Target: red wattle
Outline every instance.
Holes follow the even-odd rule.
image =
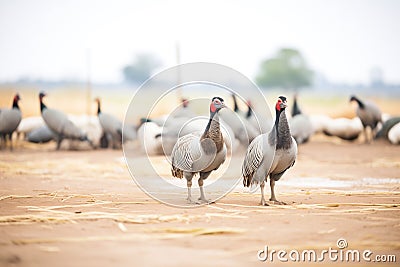
[[[214,113],[215,111],[216,113],[216,108],[214,104],[212,102],[210,105],[210,111]]]

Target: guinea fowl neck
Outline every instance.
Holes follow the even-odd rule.
[[[220,125],[218,112],[214,112],[210,113],[210,118],[208,123],[202,136],[201,135],[201,140],[207,139],[211,139],[215,144],[218,152],[222,149],[223,145],[223,139],[222,134],[220,130]],[[207,149],[203,147],[205,150]]]
[[[214,129],[216,128],[216,124],[218,124],[217,127],[219,131],[219,118],[217,114],[217,112],[210,112],[210,116],[209,121],[207,125],[203,134],[203,136],[211,130],[209,129]]]
[[[288,122],[286,116],[285,109],[284,109],[280,111],[276,109],[276,118],[274,127],[273,132],[276,133],[276,149],[289,149],[292,144],[292,140]]]
[[[40,109],[42,113],[44,110],[45,109],[48,107],[43,103],[43,100],[41,96],[40,99]]]
[[[357,98],[354,98],[354,99],[358,104],[361,109],[364,109],[365,106],[363,102]]]
[[[98,116],[101,112],[101,104],[99,100],[97,102],[98,106],[97,111]]]
[[[248,110],[246,116],[246,118],[250,118],[252,115],[252,110],[250,105],[248,105]]]
[[[233,93],[232,96],[234,104],[234,111],[237,112],[239,111],[239,108],[237,102],[236,97]]]
[[[297,103],[297,99],[295,97],[294,100],[292,112],[292,115],[291,113],[292,117],[293,117],[297,115],[301,114],[301,111]]]
[[[16,98],[14,98],[12,108],[20,109],[18,103],[18,99]]]

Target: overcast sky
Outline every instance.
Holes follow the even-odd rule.
[[[400,83],[400,0],[336,0],[304,1],[300,0],[260,1],[162,1],[152,0],[148,1],[116,0],[110,1],[0,0],[0,81],[8,81],[24,77],[48,79],[86,79],[86,54],[89,49],[91,57],[91,77],[96,82],[117,82],[122,80],[121,68],[132,60],[137,53],[152,53],[161,59],[164,69],[176,64],[176,42],[181,46],[181,63],[200,61],[214,62],[230,66],[250,77],[254,77],[262,60],[272,56],[280,47],[292,47],[301,50],[311,68],[322,73],[331,81],[353,83],[369,83],[371,69],[378,67],[382,69],[385,81]]]

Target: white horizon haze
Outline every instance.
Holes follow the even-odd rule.
[[[180,46],[180,62],[212,62],[227,65],[254,79],[263,60],[272,57],[280,48],[287,47],[298,49],[302,53],[311,69],[324,75],[329,81],[341,83],[369,83],[373,72],[382,70],[384,82],[400,84],[400,1],[390,0],[354,0],[320,1],[316,0],[250,1],[177,1],[163,1],[159,0],[141,1],[118,0],[114,1],[58,1],[42,0],[30,1],[18,0],[12,1],[0,0],[0,82],[17,80],[24,77],[44,80],[71,79],[85,80],[88,74],[87,58],[90,53],[90,75],[93,82],[118,82],[123,79],[122,68],[133,61],[136,54],[145,53],[153,54],[161,60],[162,64],[158,71],[176,65],[176,44]]]

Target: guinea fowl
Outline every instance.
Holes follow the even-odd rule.
[[[301,112],[301,111],[297,102],[297,97],[295,94],[293,104],[292,113],[291,111],[292,117],[290,121],[289,121],[291,133],[292,135],[295,139],[298,145],[299,144],[306,143],[309,139],[313,133],[313,126],[309,117]]]
[[[94,99],[97,103],[97,115],[101,126],[106,137],[110,144],[111,142],[114,149],[120,148],[122,144],[122,122],[120,121],[115,117],[110,114],[102,112],[101,109],[101,103],[99,98]]]
[[[210,107],[210,116],[209,121],[202,135],[201,136],[190,134],[180,137],[174,147],[171,156],[172,166],[171,170],[174,177],[181,178],[185,177],[187,181],[188,194],[187,201],[194,204],[191,194],[192,179],[195,174],[199,173],[198,183],[200,190],[200,196],[199,200],[203,202],[208,202],[204,194],[203,184],[213,170],[217,170],[221,164],[225,161],[227,151],[220,128],[219,116],[218,114],[221,109],[225,107],[223,99],[219,97],[214,97],[211,102]]]
[[[39,96],[41,115],[46,124],[49,128],[55,134],[57,142],[57,151],[60,147],[61,143],[64,139],[78,140],[82,141],[86,141],[93,147],[92,141],[88,139],[87,135],[70,120],[68,118],[65,114],[57,110],[53,109],[49,109],[43,102],[43,99],[46,95],[42,91]]]
[[[276,199],[274,190],[275,182],[279,180],[286,170],[294,165],[297,155],[297,145],[295,140],[291,135],[285,112],[285,108],[287,107],[286,97],[280,96],[275,106],[276,114],[275,124],[270,132],[257,136],[251,143],[248,148],[242,167],[243,184],[246,188],[254,184],[260,184],[261,194],[261,205],[267,205],[264,196],[264,184],[269,176],[270,180],[271,194],[270,200],[277,204],[286,204]]]
[[[378,107],[374,104],[369,102],[363,102],[358,98],[355,96],[351,96],[350,101],[354,101],[357,102],[358,106],[356,112],[357,115],[360,119],[362,123],[364,130],[365,139],[366,143],[371,142],[375,135],[375,130],[379,122],[382,122],[382,116],[381,112]],[[367,128],[368,126],[371,130],[371,134],[372,134],[371,138],[368,138],[367,133]]]
[[[6,146],[7,141],[7,137],[9,138],[10,142],[10,147],[11,151],[13,149],[12,144],[12,135],[13,133],[17,128],[22,118],[20,109],[18,103],[20,99],[20,98],[19,94],[16,94],[13,99],[12,108],[10,109],[0,109],[0,138],[4,140],[4,145]]]

